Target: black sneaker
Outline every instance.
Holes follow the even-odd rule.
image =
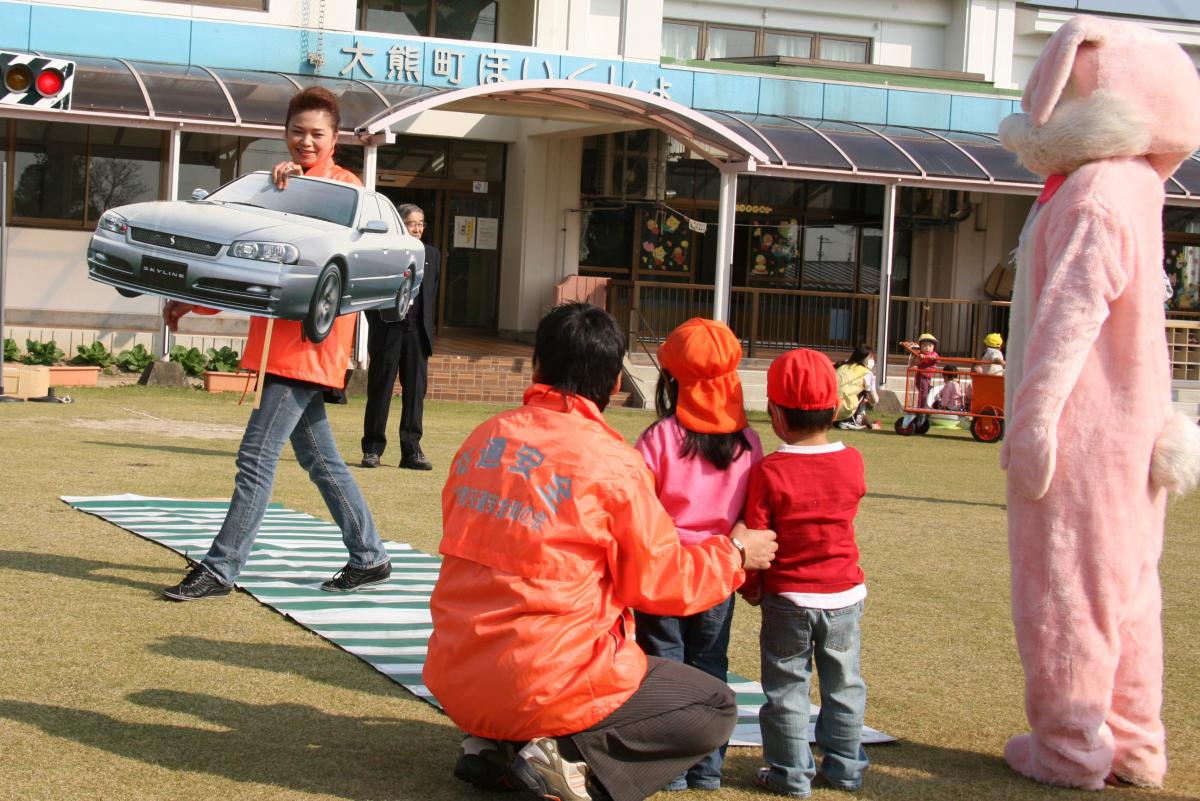
[[[370,453],[364,453],[361,462],[361,467],[366,468],[378,468],[381,464],[380,457],[378,454]]]
[[[409,454],[404,456],[399,464],[399,468],[406,469],[429,471],[433,469],[433,465],[423,453],[418,449]]]
[[[543,737],[532,740],[520,750],[510,763],[509,769],[515,779],[532,797],[546,801],[593,801],[589,789],[589,768],[585,762],[572,762],[562,758],[557,743],[552,737]]]
[[[175,601],[188,601],[224,597],[230,594],[232,588],[221,583],[211,572],[197,565],[180,583],[162,591],[163,597]]]
[[[348,564],[332,578],[321,585],[321,589],[330,592],[353,592],[366,587],[382,584],[388,581],[391,571],[390,561],[375,567],[365,569],[354,567]]]
[[[508,767],[516,752],[513,743],[488,739],[467,734],[463,739],[453,773],[455,777],[483,790],[519,790],[519,785],[509,773]]]

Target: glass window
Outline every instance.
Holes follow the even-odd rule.
[[[580,265],[586,267],[607,267],[628,270],[630,266],[634,220],[634,209],[631,205],[615,209],[594,209],[583,212],[580,231]]]
[[[868,43],[864,41],[846,40],[821,36],[819,43],[819,58],[823,60],[860,63],[866,63],[868,56]]]
[[[241,141],[236,136],[185,132],[181,134],[179,183],[177,199],[189,199],[194,189],[201,188],[210,192],[237,176],[237,164]]]
[[[705,58],[709,60],[721,58],[746,57],[756,55],[756,48],[757,32],[753,30],[729,28],[723,28],[708,26],[708,38]]]
[[[448,177],[454,179],[499,182],[503,180],[505,146],[501,143],[456,140],[449,143],[448,158]]]
[[[803,232],[802,260],[802,288],[809,290],[838,291],[850,292],[854,290],[856,267],[856,248],[857,227],[850,225],[807,226]]]
[[[381,147],[378,152],[378,168],[429,177],[444,177],[446,169],[447,151],[447,140],[415,137],[402,137],[394,145]]]
[[[428,0],[362,0],[362,29],[369,31],[416,36],[427,36],[430,29],[429,4]]]
[[[664,21],[662,28],[662,56],[678,59],[693,60],[699,58],[699,25],[693,24]]]
[[[248,205],[316,218],[347,227],[352,226],[358,203],[359,192],[353,187],[309,179],[297,178],[289,181],[287,192],[278,191],[267,176],[245,176],[223,187],[207,199],[216,202]]]
[[[448,0],[436,0],[435,25],[432,35],[442,38],[489,42],[496,42],[496,35],[497,2],[482,3],[477,0],[459,0],[455,2]]]
[[[244,175],[248,173],[260,170],[270,170],[279,162],[291,159],[288,149],[282,139],[254,139],[244,140],[245,144],[240,163],[239,174]]]
[[[783,34],[772,32],[765,32],[764,39],[763,55],[774,55],[801,58],[812,58],[812,37],[808,35]]]
[[[88,169],[88,186],[89,204],[87,220],[95,220],[108,209],[132,203],[159,200],[160,194],[163,135],[160,131],[136,128],[91,126]]]
[[[71,221],[82,225],[85,189],[87,126],[21,120],[16,123],[16,137],[13,170],[12,217]]]

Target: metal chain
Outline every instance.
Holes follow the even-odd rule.
[[[325,13],[326,4],[325,0],[318,0],[318,12],[316,46],[315,50],[309,48],[310,8],[313,0],[304,0],[302,7],[301,25],[302,29],[301,43],[302,55],[314,68],[319,69],[325,64],[324,45],[324,35]]]

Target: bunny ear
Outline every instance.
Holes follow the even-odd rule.
[[[1109,30],[1107,25],[1097,18],[1086,16],[1076,16],[1063,25],[1051,38],[1040,56],[1028,81],[1022,100],[1022,109],[1029,114],[1035,127],[1044,125],[1055,107],[1072,73],[1078,49],[1083,43],[1101,43],[1106,40]]]

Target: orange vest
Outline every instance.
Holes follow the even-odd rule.
[[[592,726],[622,705],[640,685],[646,670],[645,656],[635,642],[631,607],[658,615],[691,615],[713,607],[744,581],[740,554],[726,536],[714,536],[692,546],[682,546],[671,519],[656,498],[654,479],[641,457],[605,421],[594,403],[536,383],[525,392],[525,405],[499,414],[479,426],[459,448],[443,491],[443,565],[431,599],[433,625],[423,679],[453,721],[469,734],[514,741],[574,733]]]
[[[303,338],[301,321],[275,319],[265,372],[329,387],[343,388],[353,346],[358,314],[350,313],[337,317],[327,338],[317,345]],[[260,317],[251,317],[249,331],[241,360],[241,367],[246,370],[256,371],[260,369],[262,348],[268,319]],[[316,164],[305,172],[305,176],[331,179],[361,186],[361,182],[355,174],[334,164],[330,158]],[[204,314],[216,314],[217,310],[196,307],[193,311]]]

